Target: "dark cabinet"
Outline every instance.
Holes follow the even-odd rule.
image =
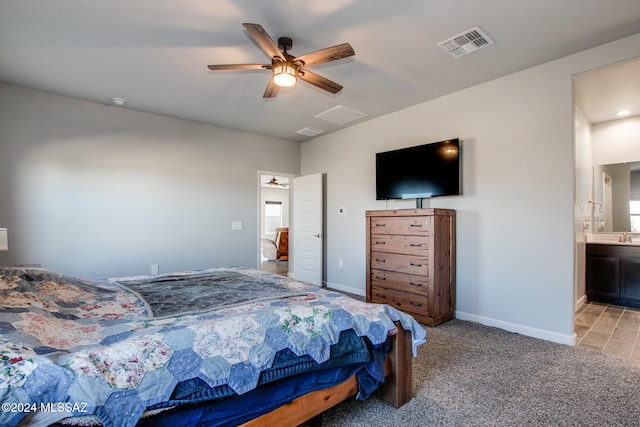
[[[588,300],[636,307],[640,307],[640,246],[605,244],[587,244],[586,271],[586,291]]]
[[[640,255],[637,257],[623,258],[621,261],[621,276],[620,297],[627,300],[632,300],[637,301],[640,305]],[[640,246],[637,251],[640,252]]]

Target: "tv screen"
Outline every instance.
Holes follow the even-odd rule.
[[[418,199],[442,196],[461,195],[460,162],[459,140],[457,138],[449,140],[428,144],[379,153],[376,154],[376,200],[399,199]]]

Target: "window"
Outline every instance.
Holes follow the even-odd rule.
[[[276,229],[282,227],[283,216],[282,215],[282,202],[276,201],[265,201],[264,212],[264,229],[266,235],[276,235]]]

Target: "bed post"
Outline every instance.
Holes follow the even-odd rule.
[[[399,322],[396,323],[398,331],[393,337],[390,352],[385,363],[385,369],[386,377],[385,382],[377,392],[377,397],[389,404],[397,408],[402,406],[412,399],[412,336],[410,331],[403,329]]]

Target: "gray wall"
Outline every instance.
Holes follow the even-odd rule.
[[[462,142],[463,170],[463,196],[432,199],[430,206],[457,209],[457,317],[480,322],[529,335],[571,344],[575,341],[573,317],[575,299],[574,276],[575,237],[574,228],[574,118],[572,78],[573,74],[640,54],[640,34],[611,44],[516,73],[306,142],[302,148],[302,174],[327,173],[327,282],[332,286],[363,294],[365,289],[365,210],[413,207],[415,202],[375,201],[375,152],[459,137]],[[347,215],[338,216],[338,206],[347,207]]]
[[[294,174],[299,173],[300,148],[297,143],[176,119],[0,84],[0,226],[9,228],[10,250],[0,254],[0,265],[34,263],[65,273],[85,277],[104,277],[149,273],[152,264],[158,264],[161,272],[207,267],[237,265],[256,267],[259,247],[257,170],[275,170]],[[231,221],[243,221],[243,231],[231,231]]]

